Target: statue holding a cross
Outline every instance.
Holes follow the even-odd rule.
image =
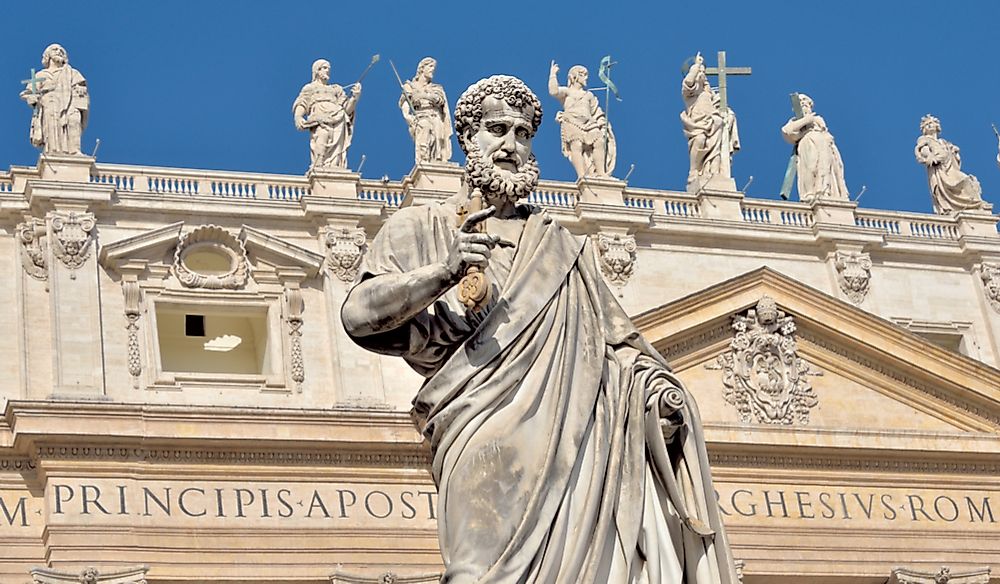
[[[702,55],[698,52],[692,66],[687,70],[682,83],[682,94],[686,108],[680,115],[685,135],[688,139],[690,164],[687,186],[689,191],[695,192],[706,189],[736,191],[731,171],[731,156],[740,146],[736,117],[728,105],[726,75],[750,75],[750,68],[727,68],[725,64],[725,52],[719,52],[719,67],[706,68]],[[714,90],[708,82],[708,75],[719,75],[719,90]]]
[[[19,96],[33,108],[30,136],[31,143],[45,153],[70,154],[80,154],[82,133],[87,123],[89,108],[89,97],[86,81],[80,72],[70,67],[67,52],[60,44],[51,44],[44,50],[42,58],[44,69],[36,74],[33,69],[30,79],[24,81],[26,88]]]

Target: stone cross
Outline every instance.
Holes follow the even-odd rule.
[[[33,94],[38,94],[37,85],[38,82],[44,81],[44,78],[40,78],[36,76],[36,71],[33,67],[30,71],[31,78],[24,80],[20,81],[27,86],[30,85],[32,95]]]
[[[718,67],[706,67],[705,71],[706,75],[716,75],[719,79],[718,94],[720,99],[719,104],[720,111],[725,114],[730,111],[728,106],[727,75],[752,75],[751,67],[726,67],[726,51],[718,51],[717,56]],[[722,142],[721,175],[731,180],[731,149],[730,138],[733,126],[733,120],[728,116],[724,123]]]
[[[728,110],[727,85],[727,75],[751,75],[753,70],[749,67],[726,67],[726,51],[718,51],[717,56],[718,67],[706,67],[705,71],[706,75],[714,75],[718,76],[719,80],[718,90],[720,98],[720,107],[723,111]]]
[[[788,200],[791,192],[797,169],[797,145],[792,145],[792,153],[786,171],[780,191],[780,195],[783,200]],[[790,95],[794,119],[801,119],[804,115],[802,110],[800,97],[797,92]]]

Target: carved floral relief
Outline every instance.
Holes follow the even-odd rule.
[[[718,365],[723,369],[724,399],[737,408],[741,421],[769,424],[808,424],[810,410],[818,404],[818,398],[806,377],[810,372],[810,366],[797,355],[794,319],[779,309],[772,298],[765,296],[745,315],[735,315],[732,326],[735,333],[727,352],[718,357]]]
[[[835,267],[837,271],[838,281],[841,289],[854,304],[860,304],[866,298],[869,288],[871,277],[872,262],[869,253],[849,252],[837,250],[835,257]]]
[[[340,228],[329,230],[326,234],[326,243],[328,250],[327,266],[340,280],[348,283],[353,282],[356,278],[366,244],[366,235],[363,228]]]
[[[611,284],[621,287],[625,286],[633,274],[635,266],[637,247],[634,235],[607,234],[601,233],[598,237],[598,252],[601,269]]]

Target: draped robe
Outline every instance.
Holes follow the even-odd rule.
[[[441,581],[449,584],[706,583],[736,584],[737,580],[715,500],[697,409],[659,355],[636,331],[600,276],[588,238],[574,236],[533,207],[520,206],[526,221],[515,251],[497,246],[486,271],[494,288],[491,302],[482,313],[467,313],[452,289],[408,322],[391,332],[354,339],[374,351],[401,356],[427,379],[414,399],[412,414],[432,447],[432,473],[439,490],[439,537],[446,571]],[[455,205],[451,202],[402,209],[387,221],[365,255],[358,279],[404,273],[445,259],[455,232]],[[687,400],[675,418],[661,421],[655,404],[668,389],[684,392]]]

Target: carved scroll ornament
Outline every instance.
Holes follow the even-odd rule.
[[[92,213],[60,212],[53,212],[50,216],[51,231],[54,238],[53,249],[56,257],[68,268],[74,270],[80,268],[89,257],[92,241],[92,232],[96,224],[95,218]]]
[[[41,219],[29,218],[24,222],[18,224],[15,229],[22,261],[22,265],[26,273],[33,278],[42,281],[47,280],[47,246],[45,222]]]
[[[793,319],[778,308],[774,300],[765,296],[745,316],[735,315],[732,327],[735,333],[727,352],[719,356],[718,364],[723,369],[724,399],[737,408],[741,421],[746,422],[754,421],[767,424],[808,424],[810,408],[817,405],[818,399],[806,376],[810,374],[809,364],[798,357],[794,334],[796,329]]]
[[[34,584],[148,584],[145,576],[149,569],[148,565],[130,568],[106,570],[100,570],[94,567],[86,567],[79,571],[70,572],[45,568],[33,568],[31,572]]]
[[[603,272],[610,282],[616,286],[623,287],[631,277],[634,272],[637,248],[635,237],[631,235],[609,234],[600,233],[598,237],[598,248],[600,263]]]
[[[982,263],[980,270],[980,274],[987,299],[995,311],[1000,312],[1000,264],[992,263]]]
[[[847,252],[838,250],[835,256],[835,262],[840,288],[854,304],[860,304],[867,295],[871,278],[872,261],[868,253]]]
[[[341,280],[348,283],[353,282],[356,278],[366,244],[366,236],[363,228],[341,228],[329,230],[326,235],[326,243],[328,250],[328,257],[327,264],[329,269]]]

